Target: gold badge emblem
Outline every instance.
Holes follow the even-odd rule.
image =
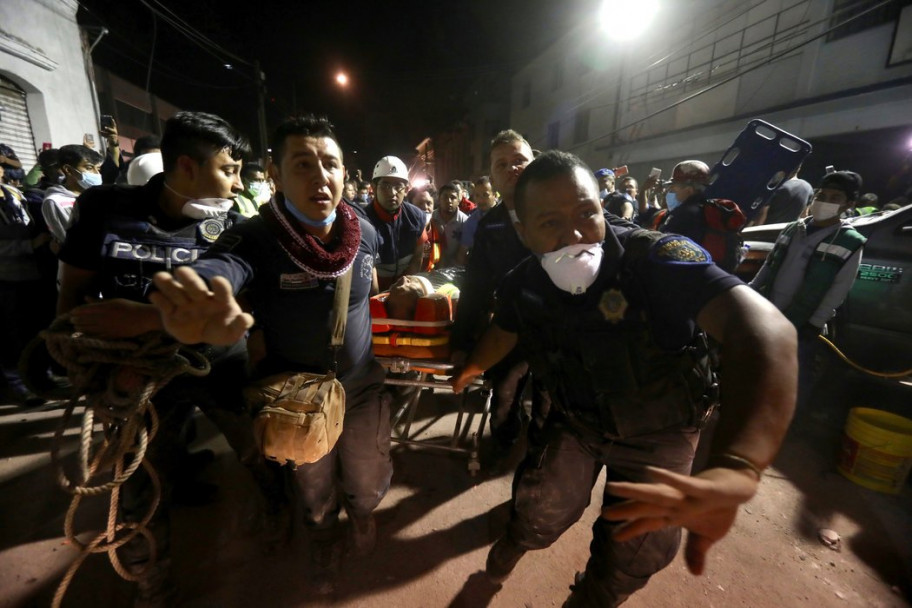
[[[704,262],[708,262],[709,258],[704,250],[696,244],[690,240],[682,237],[666,237],[659,242],[656,253],[659,260],[671,262],[681,262],[685,263]]]
[[[599,308],[606,320],[614,324],[618,323],[624,318],[628,305],[628,303],[623,294],[619,289],[613,288],[604,292],[599,303]]]
[[[219,236],[225,229],[225,224],[219,219],[213,218],[209,218],[202,221],[199,225],[198,229],[200,236],[209,242],[215,242]]]

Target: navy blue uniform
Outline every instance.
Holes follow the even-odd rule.
[[[516,473],[511,520],[504,541],[526,550],[548,547],[582,516],[603,465],[609,480],[646,481],[645,465],[660,466],[682,474],[689,474],[699,433],[697,425],[707,405],[700,399],[713,378],[697,346],[699,339],[694,317],[710,300],[741,282],[715,266],[702,248],[682,237],[609,225],[599,277],[583,295],[571,295],[554,286],[536,258],[527,259],[504,278],[498,293],[494,324],[519,336],[519,348],[529,361],[535,378],[546,386],[552,402],[549,416],[539,437]],[[590,558],[584,579],[574,592],[576,605],[613,606],[644,585],[650,576],[671,562],[680,541],[680,529],[656,531],[622,544],[611,539],[614,523],[600,518],[594,524]],[[604,506],[618,499],[603,495]]]
[[[101,186],[89,189],[78,198],[73,221],[59,258],[71,266],[97,273],[94,290],[105,299],[121,298],[144,303],[154,273],[193,263],[225,230],[244,219],[232,211],[203,221],[187,218],[175,219],[166,215],[158,204],[164,185],[164,175],[157,175],[144,186]],[[185,375],[174,379],[154,396],[154,403],[160,417],[161,428],[146,453],[163,481],[163,499],[150,528],[155,535],[159,559],[169,556],[169,497],[172,483],[181,465],[180,458],[186,451],[185,429],[196,405],[222,430],[240,460],[263,486],[270,481],[258,454],[249,417],[244,410],[241,391],[246,379],[247,347],[243,341],[231,347],[198,346],[194,347],[211,362],[211,372],[203,378]],[[134,522],[145,514],[152,494],[152,485],[141,468],[124,485],[121,499],[125,520]],[[124,547],[127,564],[138,565],[148,560],[148,544],[140,538]]]
[[[412,261],[412,257],[419,242],[425,238],[426,215],[422,210],[408,202],[403,202],[398,211],[391,215],[383,210],[376,201],[364,209],[364,214],[379,236],[379,251],[375,265],[381,290],[387,289],[398,277],[402,276]]]
[[[331,453],[315,463],[302,465],[295,471],[307,524],[318,529],[330,529],[336,523],[340,493],[351,518],[367,518],[388,490],[392,472],[388,405],[379,397],[385,375],[372,353],[369,299],[374,265],[380,245],[376,232],[366,220],[357,215],[361,230],[361,241],[353,263],[351,289],[344,342],[338,356],[338,376],[346,390],[346,409],[342,435]],[[257,376],[292,371],[327,372],[331,363],[329,350],[335,281],[317,279],[293,263],[262,216],[257,216],[225,233],[193,267],[205,280],[221,275],[230,282],[235,292],[245,290],[257,323],[264,331],[266,357],[256,370]],[[342,489],[336,492],[337,478]]]

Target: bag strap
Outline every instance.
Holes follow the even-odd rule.
[[[347,316],[353,268],[353,263],[346,272],[336,279],[333,307],[333,328],[330,347],[332,354],[332,370],[334,373],[337,369],[337,354],[343,343],[347,322]]]

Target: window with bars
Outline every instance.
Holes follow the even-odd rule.
[[[888,2],[881,0],[834,0],[833,10],[829,26],[835,29],[826,36],[828,42],[837,40],[877,26],[897,20],[903,7],[911,5],[912,0],[895,0]]]

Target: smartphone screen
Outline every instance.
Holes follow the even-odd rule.
[[[650,178],[658,179],[661,175],[662,171],[660,168],[653,167],[650,172],[648,176]]]
[[[84,136],[84,142],[86,146],[90,147],[94,147],[95,139],[94,140],[94,135],[90,133],[86,133]]]
[[[100,120],[100,124],[101,128],[114,128],[114,121],[113,116],[109,115],[102,115]]]

